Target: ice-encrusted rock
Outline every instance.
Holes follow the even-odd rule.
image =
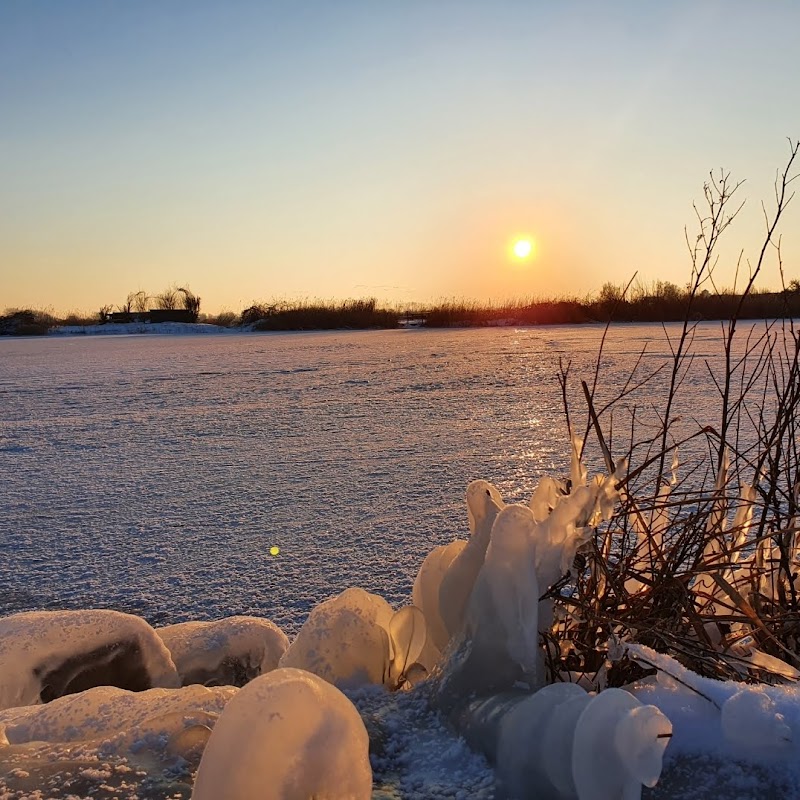
[[[349,588],[337,596],[321,603],[313,609],[305,623],[280,660],[279,667],[292,667],[306,670],[338,686],[351,688],[367,684],[383,684],[391,689],[402,688],[424,676],[426,670],[419,666],[427,639],[425,619],[420,609],[408,605],[395,612],[384,599],[358,588]]]
[[[384,599],[358,588],[349,588],[340,594],[316,606],[280,660],[280,667],[293,667],[309,671],[333,684],[350,687],[370,683],[383,683],[387,675],[390,658],[389,627],[394,612]]]
[[[0,711],[0,724],[10,745],[19,745],[33,742],[64,743],[106,740],[122,733],[127,745],[152,733],[174,739],[193,726],[212,727],[225,705],[237,693],[234,687],[206,687],[195,685],[178,689],[150,689],[138,693],[109,686],[97,687],[59,698],[45,705],[26,706]]]
[[[571,753],[577,716],[570,712],[566,717],[573,725],[562,725],[557,728],[557,736],[552,736],[554,724],[563,705],[573,700],[573,708],[585,708],[591,697],[577,685],[569,683],[550,684],[516,704],[512,710],[504,715],[499,727],[497,754],[497,772],[499,782],[510,797],[521,798],[528,796],[554,797],[570,797],[569,791],[574,789],[570,768],[562,778],[560,771],[555,781],[550,777],[554,767],[571,765]]]
[[[192,800],[307,800],[312,797],[334,800],[369,800],[372,792],[372,775],[368,752],[369,743],[366,728],[356,708],[341,692],[329,683],[303,670],[280,668],[249,682],[228,704],[211,734],[199,765]]]
[[[266,619],[244,616],[237,616],[213,621],[194,621],[157,628],[156,632],[169,650],[184,686],[193,684],[242,686],[253,678],[277,668],[280,659],[288,647],[290,641],[277,625]]]
[[[78,611],[39,611],[16,614],[0,619],[0,709],[45,702],[96,686],[105,685],[140,691],[156,687],[178,687],[180,680],[169,652],[155,631],[140,617],[109,610],[82,610]]]
[[[658,782],[663,764],[663,754],[672,732],[672,724],[656,706],[644,705],[625,690],[611,688],[600,693],[588,704],[577,720],[573,742],[572,761],[572,772],[579,800],[640,800],[642,786],[653,787]]]
[[[113,796],[123,798],[148,797],[187,796],[191,773],[198,765],[212,728],[227,702],[238,690],[232,687],[207,688],[197,685],[178,689],[153,689],[135,693],[113,687],[97,687],[59,698],[47,704],[7,709],[0,713],[0,796],[12,798],[33,797],[62,798]]]

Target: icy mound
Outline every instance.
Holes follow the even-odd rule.
[[[338,686],[351,688],[367,684],[383,684],[393,689],[405,685],[410,675],[425,674],[419,664],[426,642],[425,620],[420,610],[412,606],[402,608],[395,613],[384,599],[358,588],[351,588],[315,607],[296,637],[280,660],[280,666],[306,670]]]
[[[331,683],[343,686],[355,686],[367,683],[383,683],[386,674],[389,649],[388,629],[393,611],[384,599],[357,588],[351,588],[315,607],[280,661],[280,666],[307,670]]]
[[[237,616],[211,622],[190,622],[172,625],[155,629],[170,652],[184,686],[193,684],[242,686],[254,678],[275,669],[289,644],[287,636],[271,621],[255,617]]]
[[[17,745],[35,742],[60,743],[108,740],[122,734],[119,741],[130,745],[151,735],[166,736],[177,746],[172,748],[176,755],[180,753],[180,736],[194,725],[210,726],[236,691],[233,687],[205,687],[196,685],[179,689],[153,689],[140,692],[132,692],[109,686],[97,687],[55,700],[48,704],[8,709],[0,712],[0,722],[8,744]]]
[[[0,798],[71,798],[84,796],[130,798],[189,797],[192,771],[196,768],[212,728],[225,705],[237,690],[231,687],[208,688],[194,686],[181,689],[155,689],[134,693],[112,687],[99,687],[57,699],[47,704],[0,711]]]
[[[107,610],[27,612],[0,619],[0,709],[45,702],[95,686],[106,685],[139,691],[156,687],[177,687],[181,683],[168,650],[152,628],[143,620],[135,616]]]
[[[289,668],[276,670],[251,682],[230,701],[211,734],[197,774],[193,796],[194,800],[304,800],[312,797],[333,800],[367,800],[372,794],[372,773],[368,756],[369,742],[365,726],[356,708],[340,691],[327,682],[305,671]]]

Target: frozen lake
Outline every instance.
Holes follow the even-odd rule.
[[[269,617],[292,634],[315,604],[353,584],[382,595],[393,605],[408,601],[417,567],[433,546],[468,535],[464,491],[469,481],[481,477],[496,483],[507,500],[527,500],[541,473],[567,470],[569,451],[557,377],[559,357],[572,361],[572,376],[591,380],[602,326],[193,336],[103,336],[0,340],[0,544],[0,614],[32,609],[110,607],[139,614],[154,624],[246,614]],[[617,392],[645,343],[649,343],[643,369],[654,369],[669,353],[661,325],[620,325],[612,330],[602,365],[601,398]],[[710,380],[697,368],[689,394],[692,414],[703,424],[716,422]],[[694,351],[702,357],[719,352],[720,326],[700,325]],[[638,397],[642,406],[661,397],[655,386]]]

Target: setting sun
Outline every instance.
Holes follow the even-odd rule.
[[[535,256],[536,246],[534,239],[526,235],[517,235],[511,240],[507,251],[510,259],[517,262],[523,262],[528,261]]]
[[[523,259],[528,257],[532,251],[532,244],[530,240],[524,239],[520,239],[515,242],[514,247],[514,254],[519,258]]]

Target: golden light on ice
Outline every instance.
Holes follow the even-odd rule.
[[[531,240],[527,239],[519,239],[514,242],[513,249],[514,254],[517,258],[524,259],[529,257],[533,250],[533,245]]]

